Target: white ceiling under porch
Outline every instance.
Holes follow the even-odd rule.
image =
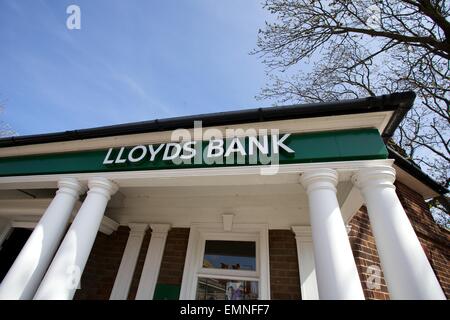
[[[314,169],[318,164],[302,164],[304,165],[284,166],[277,175],[261,175],[259,171],[246,168],[217,168],[210,170],[171,170],[171,172],[126,172],[109,173],[107,177],[119,184],[119,190],[109,202],[105,215],[108,221],[112,220],[121,225],[126,225],[133,222],[156,223],[168,223],[175,227],[189,227],[192,223],[205,222],[222,222],[222,214],[233,214],[233,223],[263,223],[268,225],[270,229],[288,229],[294,225],[309,225],[308,203],[306,194],[299,182],[301,171],[305,169]],[[36,222],[45,211],[56,191],[57,176],[40,176],[33,179],[29,177],[16,177],[9,180],[3,179],[3,184],[0,184],[0,220],[18,222]],[[339,171],[339,179],[337,197],[343,212],[344,220],[347,221],[361,203],[350,181],[350,176],[354,166],[365,166],[376,160],[354,163],[346,162],[328,164]],[[85,183],[94,174],[78,174],[77,178]],[[82,196],[73,213],[75,215],[84,198]]]

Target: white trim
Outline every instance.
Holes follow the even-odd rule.
[[[109,235],[111,234],[118,229],[119,225],[119,223],[118,223],[112,219],[106,216],[103,216],[99,230],[102,233]]]
[[[358,211],[364,204],[364,200],[359,190],[359,189],[354,186],[353,186],[350,192],[341,207],[341,212],[345,223],[348,223]]]
[[[199,276],[204,277],[227,278],[233,277],[237,279],[252,280],[259,280],[259,299],[265,300],[270,299],[270,287],[269,254],[268,227],[266,224],[233,224],[232,231],[224,231],[222,223],[193,223],[191,226],[188,246],[186,256],[182,282],[180,293],[180,300],[190,300],[195,299],[198,279]],[[203,255],[205,242],[207,239],[226,240],[253,240],[256,242],[257,258],[257,272],[250,271],[222,270],[206,269],[202,268]]]
[[[158,278],[168,232],[171,227],[169,224],[151,224],[150,226],[152,230],[151,237],[144,264],[135,300],[152,300],[156,286]]]
[[[148,224],[136,223],[129,223],[130,231],[129,235],[119,268],[110,297],[110,300],[127,300],[128,295],[135,269],[137,261],[142,244],[146,231],[148,228]]]
[[[316,275],[315,269],[314,252],[311,227],[309,226],[292,226],[292,230],[295,234],[297,248],[298,262],[302,300],[318,300],[319,298]]]
[[[234,215],[232,214],[224,214],[222,215],[223,223],[223,230],[226,231],[230,231],[232,230],[233,222]]]
[[[252,175],[261,176],[261,170],[266,170],[271,166],[265,166],[257,165],[255,166],[208,167],[204,168],[170,169],[156,170],[131,171],[109,172],[81,173],[46,175],[16,176],[0,177],[0,190],[5,189],[30,188],[56,188],[56,184],[61,178],[68,177],[77,178],[81,183],[86,182],[93,177],[102,177],[109,180],[112,180],[121,187],[126,187],[168,185],[179,186],[182,182],[179,178],[206,177],[229,176]],[[376,166],[391,166],[395,160],[389,159],[382,160],[372,160],[350,161],[285,164],[279,165],[278,174],[299,174],[306,171],[321,169],[332,169],[337,170],[340,174],[344,173],[348,173],[348,181],[351,174],[361,169]],[[267,174],[267,178],[259,183],[266,183],[272,176]],[[218,183],[217,179],[212,179],[210,183],[214,185]],[[188,178],[185,185],[191,185]],[[251,184],[255,183],[252,179]],[[177,178],[172,180],[169,178]]]

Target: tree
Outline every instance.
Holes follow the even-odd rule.
[[[400,125],[394,137],[395,142],[425,171],[448,188],[450,183],[450,114],[450,58],[450,2],[443,0],[390,0],[384,1],[364,0],[339,0],[327,1],[305,0],[266,0],[264,7],[275,17],[274,22],[266,22],[265,28],[259,31],[257,46],[253,53],[261,57],[268,68],[269,82],[259,95],[259,99],[274,99],[279,102],[318,102],[378,95],[401,91],[412,90],[417,94],[416,103]],[[439,223],[448,227],[449,219],[448,213],[434,214]],[[441,207],[449,209],[447,197],[440,197]],[[306,72],[298,69],[310,66],[312,71]]]
[[[11,128],[8,123],[7,123],[2,120],[0,120],[0,138],[4,137],[8,137],[16,135],[16,132],[13,130]],[[3,105],[1,103],[0,105],[0,115],[1,115],[4,109]]]

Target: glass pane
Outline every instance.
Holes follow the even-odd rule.
[[[258,297],[258,281],[231,280],[227,279],[221,279],[199,278],[198,283],[196,297],[197,300],[256,300]]]
[[[251,241],[231,241],[211,240],[207,240],[205,244],[205,250],[203,262],[203,267],[206,268],[228,269],[243,270],[249,270],[256,271],[256,243]]]

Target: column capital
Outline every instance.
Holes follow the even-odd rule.
[[[86,188],[86,187],[81,184],[78,180],[74,178],[67,177],[59,180],[57,184],[58,188],[57,193],[65,193],[70,195],[78,199],[79,195],[85,192]]]
[[[365,168],[360,170],[352,176],[352,181],[354,185],[363,190],[368,187],[387,187],[395,189],[394,182],[396,177],[396,173],[394,168],[390,166],[376,166]]]
[[[328,189],[336,192],[336,186],[338,182],[338,174],[336,170],[324,168],[322,169],[313,170],[309,171],[305,171],[300,177],[300,182],[306,189],[307,193],[317,189]]]
[[[166,233],[171,229],[171,225],[169,224],[150,224],[150,227],[152,231],[152,235],[156,233]]]
[[[311,226],[292,226],[291,228],[295,235],[295,237],[302,241],[312,241],[312,231]]]
[[[118,185],[112,181],[102,177],[96,177],[89,179],[88,184],[89,189],[88,193],[92,193],[90,192],[102,194],[104,196],[109,200],[112,195],[118,190]]]
[[[150,226],[146,223],[129,223],[128,225],[130,229],[130,235],[133,234],[140,235],[145,233],[149,227]]]

